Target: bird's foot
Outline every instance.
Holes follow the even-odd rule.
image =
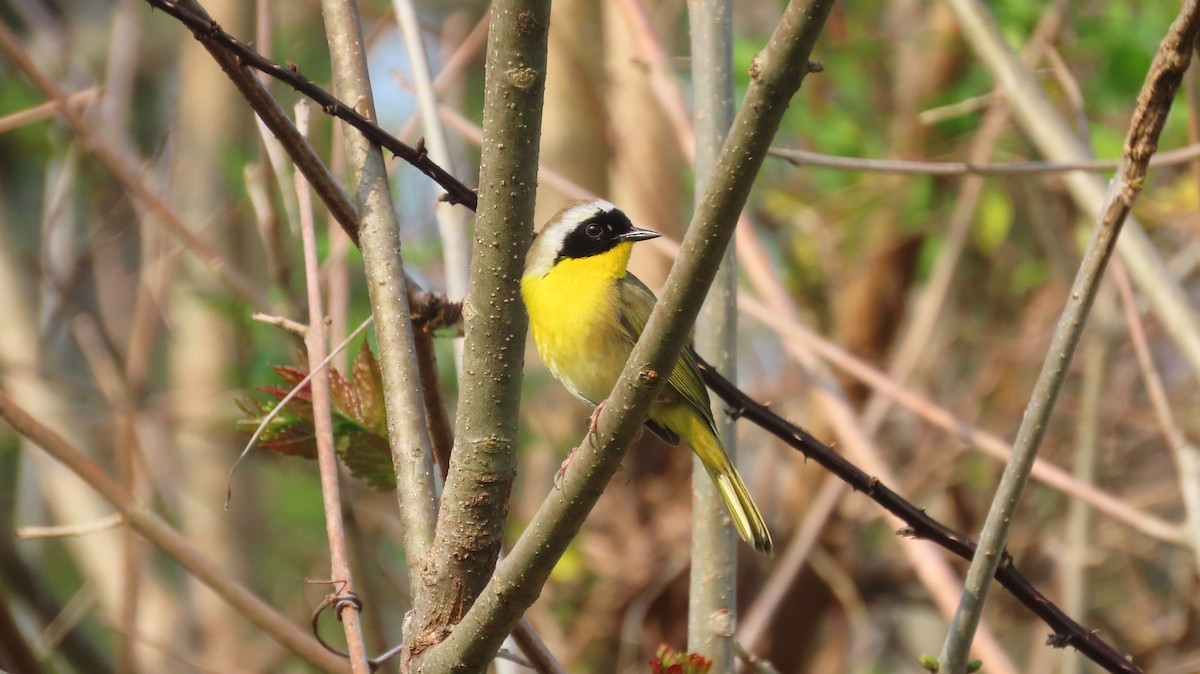
[[[561,490],[566,472],[572,459],[579,448],[572,448],[569,452],[567,456],[562,462],[558,470],[555,475],[553,483],[555,488]]]
[[[598,430],[599,417],[607,401],[606,398],[598,404],[592,414],[589,423],[589,429],[588,438],[593,448],[597,447],[596,441]]]

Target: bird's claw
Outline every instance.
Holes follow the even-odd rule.
[[[592,414],[589,423],[589,429],[588,438],[593,448],[598,448],[596,441],[598,434],[598,429],[599,417],[606,403],[606,398],[598,404]]]
[[[553,482],[555,489],[561,490],[566,472],[572,459],[579,448],[572,448],[569,452],[567,456],[562,462],[558,470],[555,475]]]

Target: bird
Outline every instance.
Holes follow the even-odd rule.
[[[656,303],[656,297],[644,283],[627,270],[633,243],[660,237],[657,231],[635,227],[627,215],[608,201],[596,199],[573,203],[557,213],[535,237],[527,254],[520,287],[536,349],[548,370],[572,395],[596,409],[592,421],[611,392]],[[677,360],[663,390],[652,404],[645,426],[671,446],[685,441],[699,458],[716,487],[740,537],[754,549],[769,556],[773,553],[772,537],[759,510],[717,435],[708,393],[689,344]]]

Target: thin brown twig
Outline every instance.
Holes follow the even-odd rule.
[[[1113,278],[1121,298],[1127,325],[1144,385],[1175,460],[1179,484],[1186,517],[1185,532],[1188,538],[1196,565],[1200,569],[1200,454],[1194,444],[1189,441],[1176,420],[1172,411],[1167,391],[1151,354],[1144,326],[1138,312],[1131,282],[1123,264],[1118,263],[1113,266]]]
[[[437,376],[439,372],[433,338],[430,328],[414,326],[414,338],[421,382],[421,391],[425,406],[426,423],[429,430],[433,461],[439,473],[437,477],[440,483],[444,483],[454,442],[453,426],[445,400],[440,380]]]
[[[1116,170],[1121,160],[1083,160],[1070,162],[1036,161],[995,162],[991,163],[973,161],[961,162],[940,162],[880,159],[838,156],[791,148],[771,148],[770,155],[796,165],[850,171],[931,176],[1040,176],[1070,172],[1111,172]],[[1200,142],[1158,154],[1150,160],[1149,168],[1160,168],[1196,162],[1200,157]]]
[[[303,338],[308,330],[307,325],[283,316],[279,316],[267,314],[260,312],[255,312],[251,314],[251,320],[280,328]]]
[[[99,87],[90,87],[90,88],[67,95],[63,99],[52,100],[0,117],[0,134],[5,133],[46,118],[59,114],[64,106],[69,106],[73,108],[82,108],[87,106],[98,96],[101,91]]]
[[[780,674],[779,670],[770,662],[756,655],[744,647],[741,642],[734,640],[734,649],[739,659],[749,666],[758,674]]]
[[[124,525],[124,520],[121,515],[115,514],[97,521],[67,525],[47,526],[24,526],[16,528],[16,535],[18,539],[27,540],[84,536],[111,530]]]
[[[540,674],[565,674],[566,671],[549,650],[526,618],[522,618],[515,627],[512,634],[513,639],[521,649],[528,661],[528,666]]]
[[[320,368],[309,384],[316,446],[332,576],[340,584],[338,596],[353,596],[354,588],[346,544],[338,475],[338,464],[334,443],[329,374],[327,368]],[[303,173],[296,172],[294,178],[305,270],[309,323],[304,334],[309,363],[323,362],[328,356],[328,327],[325,322],[319,275],[319,265],[311,193]],[[343,626],[349,651],[348,655],[353,674],[370,674],[358,605],[348,601],[339,609],[338,616]],[[303,136],[308,126],[308,104],[302,101],[295,106],[297,125]]]

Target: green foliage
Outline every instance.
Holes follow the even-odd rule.
[[[348,380],[335,370],[330,370],[330,387],[335,447],[338,456],[354,477],[366,481],[374,490],[387,491],[395,489],[396,483],[388,441],[382,394],[382,383],[377,363],[368,345],[364,343],[352,368],[353,380]],[[284,455],[315,459],[317,452],[313,422],[311,387],[306,381],[300,391],[284,404],[280,412],[266,425],[258,441],[263,448]],[[272,408],[302,382],[308,374],[306,368],[274,365],[272,369],[289,387],[262,386],[258,389],[267,395],[267,399],[245,398],[237,402],[247,417],[237,423],[249,435],[260,426]]]

